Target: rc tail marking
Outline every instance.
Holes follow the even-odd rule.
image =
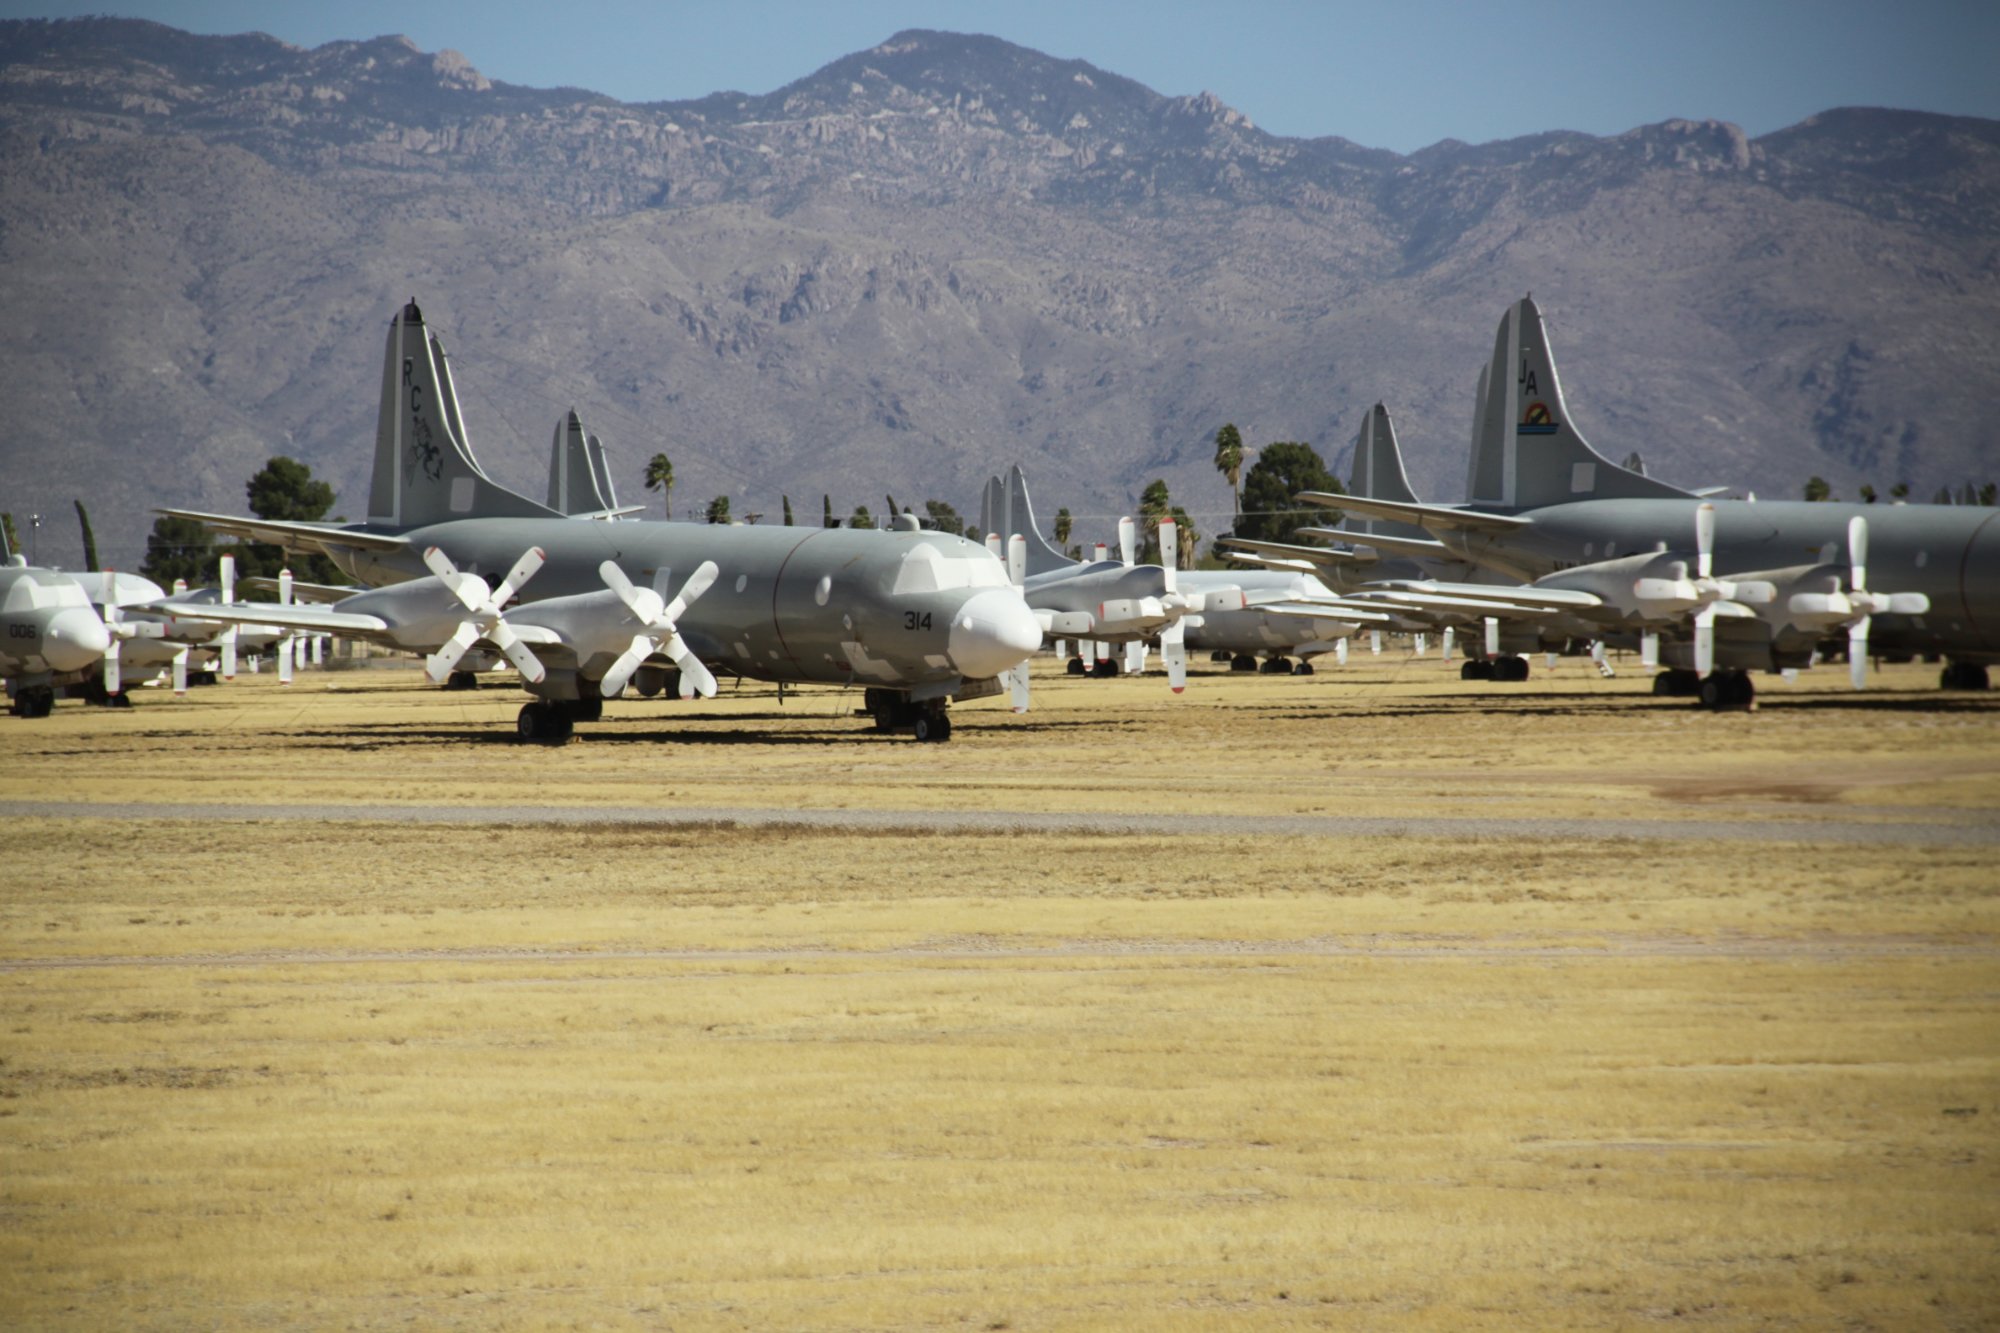
[[[414,527],[452,519],[472,517],[561,517],[559,512],[513,492],[488,478],[476,461],[465,438],[463,421],[441,342],[426,329],[419,308],[411,301],[393,318],[388,335],[369,507],[370,522],[395,527]]]

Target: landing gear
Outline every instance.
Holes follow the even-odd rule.
[[[1099,659],[1094,664],[1089,673],[1092,678],[1099,679],[1115,678],[1119,673],[1119,667],[1116,659]]]
[[[1066,668],[1067,674],[1075,676],[1085,675],[1089,670],[1084,661],[1079,655],[1069,659]]]
[[[1748,673],[1735,669],[1717,669],[1699,682],[1698,695],[1701,706],[1712,711],[1748,710],[1753,706],[1755,693],[1754,682]]]
[[[14,698],[10,711],[13,715],[28,718],[45,718],[52,712],[55,702],[55,695],[52,689],[44,687],[34,687],[21,690]]]
[[[1230,659],[1230,665],[1232,672],[1256,672],[1259,668],[1258,658],[1251,654],[1237,654]]]
[[[1231,663],[1234,659],[1234,654],[1227,650],[1215,650],[1210,653],[1209,660],[1213,663]]]
[[[1943,667],[1940,677],[1940,688],[1949,691],[1986,691],[1990,685],[1989,671],[1985,665],[1965,662],[1950,662]]]
[[[445,690],[453,691],[474,690],[478,689],[478,680],[476,674],[470,671],[453,671],[448,676],[443,686]]]
[[[1276,655],[1264,662],[1259,669],[1261,674],[1289,674],[1291,670],[1291,663],[1289,659],[1281,655]]]
[[[524,742],[559,744],[567,741],[573,733],[574,719],[566,706],[559,702],[535,700],[523,706],[517,718],[517,736]]]
[[[864,691],[864,710],[870,715],[875,730],[884,733],[908,728],[919,742],[941,742],[949,739],[952,731],[946,701],[940,699],[913,703],[903,692],[872,688]]]
[[[1694,671],[1684,668],[1671,668],[1659,672],[1654,678],[1652,692],[1655,697],[1693,697],[1699,693],[1702,678]]]
[[[1308,662],[1302,660],[1292,667],[1291,674],[1295,676],[1310,676],[1315,674],[1314,667]]]
[[[1507,655],[1491,658],[1467,658],[1461,665],[1461,680],[1489,680],[1499,682],[1523,682],[1529,679],[1529,665],[1526,658],[1516,655]]]

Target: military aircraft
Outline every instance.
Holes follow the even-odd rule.
[[[513,661],[532,696],[517,719],[523,739],[561,739],[636,679],[641,693],[657,692],[676,669],[683,689],[713,688],[713,670],[764,680],[858,686],[878,730],[908,729],[923,741],[949,737],[948,701],[998,693],[998,676],[1040,647],[1041,629],[998,561],[978,543],[936,532],[580,521],[509,490],[486,475],[472,453],[444,349],[412,301],[390,321],[367,522],[346,525],[275,521],[169,508],[218,532],[321,554],[372,590],[323,608],[209,610],[301,628],[366,635],[430,653],[430,673],[442,680],[474,645],[486,643]]]
[[[1572,422],[1538,308],[1530,297],[1511,306],[1499,325],[1469,471],[1469,501],[1460,507],[1314,493],[1301,493],[1301,501],[1419,525],[1455,556],[1520,581],[1558,583],[1640,613],[1630,556],[1667,556],[1648,576],[1672,583],[1741,576],[1760,593],[1771,584],[1774,598],[1754,605],[1717,595],[1717,589],[1676,589],[1682,613],[1653,616],[1673,637],[1661,639],[1662,659],[1682,669],[1662,679],[1672,693],[1698,688],[1705,697],[1740,704],[1755,694],[1743,670],[1806,666],[1812,658],[1800,616],[1886,657],[1944,654],[1943,688],[1987,688],[1989,664],[2000,660],[2000,511],[1957,506],[1852,504],[1710,499],[1615,465],[1592,449]],[[1845,619],[1831,621],[1832,601],[1794,612],[1793,598],[1838,594],[1848,600]],[[1878,595],[1853,581],[1856,571],[1892,593]],[[1731,674],[1724,681],[1705,681],[1716,669]],[[1684,579],[1691,565],[1710,572]],[[1866,619],[1865,639],[1850,632]]]
[[[1118,643],[1142,652],[1145,641],[1158,638],[1172,691],[1180,694],[1186,683],[1185,632],[1204,615],[1242,607],[1245,595],[1236,582],[1220,583],[1177,569],[1178,550],[1172,524],[1164,525],[1162,564],[1141,564],[1133,560],[1136,528],[1129,518],[1121,520],[1121,560],[1111,560],[1100,546],[1095,559],[1076,562],[1050,544],[1037,526],[1023,470],[1015,464],[1005,483],[990,477],[982,497],[982,526],[990,540],[1020,541],[1023,556],[1019,557],[1022,591],[1045,636],[1089,646],[1095,667],[1085,667],[1082,652],[1070,664],[1071,673],[1116,674],[1109,647]],[[1024,695],[1017,689],[1016,707],[1025,707]]]
[[[114,638],[81,584],[63,571],[29,566],[24,557],[14,556],[0,532],[0,671],[14,716],[45,717],[52,711],[58,688],[87,681],[95,675]]]

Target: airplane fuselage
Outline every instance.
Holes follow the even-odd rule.
[[[639,586],[651,585],[663,569],[669,598],[704,559],[717,563],[719,576],[678,621],[682,638],[706,662],[718,669],[759,679],[861,685],[914,690],[991,677],[1032,652],[1040,636],[998,560],[976,543],[945,533],[524,518],[473,518],[407,530],[408,546],[392,553],[341,548],[331,553],[345,571],[365,584],[385,585],[426,577],[421,552],[435,545],[461,569],[497,582],[528,547],[541,547],[547,562],[521,591],[522,615],[535,602],[604,592],[598,565],[612,560]]]
[[[1931,610],[1923,616],[1877,615],[1870,640],[1879,654],[1944,653],[1965,661],[2000,661],[2000,510],[1966,506],[1922,505],[1862,505],[1792,501],[1715,501],[1714,569],[1721,577],[1817,564],[1846,564],[1848,520],[1857,514],[1868,520],[1867,586],[1881,592],[1921,592],[1929,598]],[[1693,550],[1698,498],[1579,501],[1520,512],[1533,526],[1496,533],[1453,529],[1437,533],[1448,546],[1474,563],[1527,580],[1579,565],[1656,549]]]

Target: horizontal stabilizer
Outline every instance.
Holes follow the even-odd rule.
[[[1420,558],[1455,559],[1454,553],[1442,542],[1434,539],[1393,536],[1379,533],[1365,533],[1336,528],[1314,528],[1297,529],[1300,536],[1345,541],[1391,554]]]
[[[1299,502],[1343,511],[1416,523],[1431,531],[1458,530],[1500,532],[1532,527],[1532,520],[1510,516],[1449,506],[1388,501],[1323,492],[1305,491],[1294,496]]]
[[[234,536],[259,543],[280,546],[289,552],[328,553],[333,550],[399,551],[408,544],[403,537],[324,524],[248,518],[172,508],[155,508],[156,513],[196,521],[216,533]]]

